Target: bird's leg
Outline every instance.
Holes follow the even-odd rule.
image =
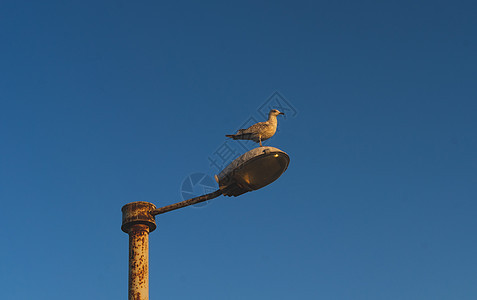
[[[261,135],[259,135],[259,142],[261,148],[262,146]]]

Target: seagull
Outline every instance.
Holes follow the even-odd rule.
[[[225,136],[236,140],[238,139],[243,140],[252,140],[259,143],[262,148],[262,141],[266,140],[270,138],[275,134],[277,126],[277,116],[285,114],[275,109],[272,109],[269,113],[268,120],[264,122],[260,122],[253,125],[246,129],[239,129],[236,134],[230,135]]]

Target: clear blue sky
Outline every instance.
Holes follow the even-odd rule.
[[[298,111],[295,117],[279,118],[279,132],[267,143],[288,152],[292,161],[285,174],[269,187],[235,198],[220,197],[202,208],[192,207],[157,217],[158,229],[150,235],[150,299],[417,299],[477,299],[477,134],[477,4],[473,1],[366,1],[174,2],[117,0],[113,1],[3,1],[0,5],[0,189],[2,230],[0,284],[3,299],[127,299],[127,235],[120,230],[122,205],[140,199],[161,206],[181,200],[180,188],[185,177],[196,172],[213,175],[209,159],[226,140],[225,134],[234,133],[276,90]]]

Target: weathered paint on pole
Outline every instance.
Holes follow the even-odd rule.
[[[153,204],[146,202],[134,202],[124,205],[122,209],[123,215],[123,220],[121,229],[129,235],[129,259],[128,300],[149,300],[149,233],[153,231],[156,227],[154,216],[149,213],[156,208]]]
[[[149,226],[141,224],[137,224],[132,226],[129,232],[129,280],[128,287],[129,295],[128,299],[133,300],[145,300],[149,299],[149,275],[148,258],[149,254],[148,247]]]

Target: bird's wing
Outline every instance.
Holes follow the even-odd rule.
[[[258,134],[264,130],[269,126],[268,122],[260,122],[253,125],[246,129],[241,131],[242,134],[247,133]]]

